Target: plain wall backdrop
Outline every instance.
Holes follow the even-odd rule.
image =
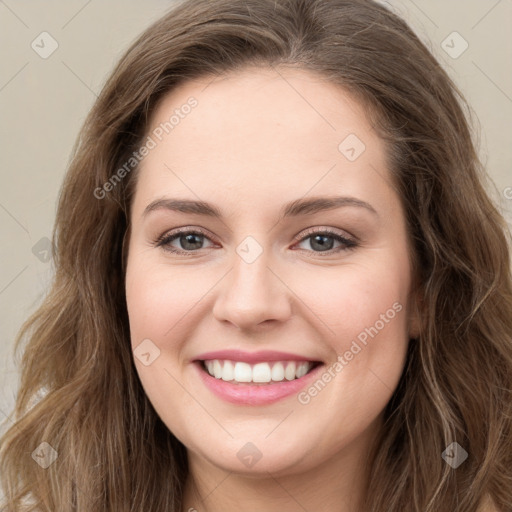
[[[171,7],[173,1],[153,0],[142,2],[114,0],[74,0],[70,1],[0,0],[0,108],[1,152],[0,227],[2,243],[0,247],[0,410],[1,433],[8,425],[18,387],[18,374],[13,356],[14,338],[23,321],[37,308],[47,290],[53,273],[51,255],[48,251],[60,186],[66,170],[71,150],[85,117],[118,59],[136,36]],[[472,107],[477,124],[476,133],[480,154],[494,183],[490,191],[511,225],[512,217],[512,143],[511,139],[512,93],[512,0],[389,0],[388,5],[404,17],[445,67]]]

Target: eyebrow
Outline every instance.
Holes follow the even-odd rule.
[[[378,216],[377,211],[368,203],[354,197],[342,196],[337,196],[333,197],[314,197],[306,199],[297,199],[285,205],[282,209],[279,218],[296,217],[302,215],[312,215],[321,212],[349,206],[363,208]],[[150,212],[162,209],[184,213],[201,215],[221,219],[223,216],[221,211],[213,205],[203,201],[171,198],[162,198],[154,201],[147,205],[142,215],[145,218]]]

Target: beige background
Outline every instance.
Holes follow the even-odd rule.
[[[106,77],[127,46],[138,34],[171,6],[171,1],[72,0],[68,2],[24,0],[0,0],[0,111],[1,149],[0,230],[2,238],[0,250],[0,422],[5,421],[2,431],[10,421],[5,419],[12,409],[18,384],[18,377],[12,352],[14,337],[22,322],[39,304],[51,278],[53,264],[45,259],[45,237],[50,237],[54,220],[56,201],[71,149],[83,121]],[[481,140],[480,153],[495,184],[492,193],[503,209],[508,221],[512,221],[512,149],[510,124],[512,117],[512,0],[389,0],[389,4],[407,20],[445,66],[472,106]],[[45,60],[30,47],[33,41],[37,44],[45,30],[58,42],[58,49]],[[449,34],[457,31],[470,46],[457,58],[450,57],[441,46],[445,39],[455,52],[461,49],[462,40]]]

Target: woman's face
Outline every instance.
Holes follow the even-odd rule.
[[[384,147],[358,105],[344,90],[305,71],[251,68],[219,78],[187,82],[166,96],[152,117],[131,212],[131,228],[126,279],[127,302],[135,364],[146,394],[164,423],[187,448],[190,458],[222,469],[239,472],[290,474],[364,451],[380,427],[383,410],[396,387],[404,365],[408,339],[417,335],[418,319],[414,316],[405,216],[386,165]]]

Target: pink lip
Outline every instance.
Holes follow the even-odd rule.
[[[299,355],[282,352],[274,351],[245,352],[241,350],[221,350],[204,353],[195,357],[195,361],[213,360],[213,359],[237,361],[251,363],[274,361],[317,361],[314,359],[309,359]]]
[[[324,366],[320,364],[303,377],[290,381],[284,381],[261,385],[241,384],[228,382],[211,376],[203,367],[201,362],[195,362],[193,366],[195,366],[204,384],[216,395],[226,401],[239,405],[267,405],[297,393],[315,379]],[[211,359],[231,359],[228,357],[216,357]],[[281,360],[289,360],[289,355]]]

